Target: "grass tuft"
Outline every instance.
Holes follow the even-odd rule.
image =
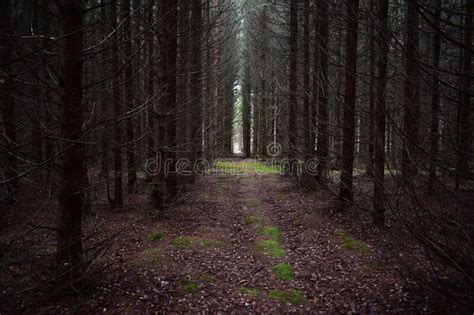
[[[271,227],[258,227],[257,229],[257,233],[264,237],[277,241],[279,237],[279,230],[275,227]]]
[[[283,303],[287,302],[286,301],[287,295],[285,291],[281,290],[269,290],[267,294],[268,298],[273,299],[278,299]]]
[[[255,213],[257,214],[252,214],[247,216],[245,219],[245,224],[248,225],[261,225],[265,224],[266,220],[261,214]]]
[[[292,280],[293,278],[293,272],[289,264],[285,263],[280,263],[274,266],[273,266],[272,270],[276,278],[280,280],[287,281]]]
[[[171,244],[178,247],[184,248],[188,248],[192,247],[193,243],[193,242],[190,238],[184,237],[180,237],[173,240],[172,240]]]
[[[260,199],[256,198],[251,198],[244,200],[245,205],[250,208],[257,208],[261,206],[262,205],[262,201]]]
[[[297,289],[291,289],[287,291],[281,290],[270,290],[267,294],[268,298],[273,299],[277,299],[282,303],[288,303],[288,302],[294,305],[297,305],[302,304],[305,300],[305,296],[303,292],[301,290]]]
[[[214,283],[215,282],[215,278],[214,276],[209,274],[206,274],[202,276],[202,280],[205,284],[209,285]]]
[[[258,295],[258,290],[256,289],[249,288],[245,287],[241,287],[239,290],[241,294],[245,295],[245,296],[254,298],[255,297]]]
[[[269,256],[279,258],[284,257],[285,253],[277,241],[273,240],[260,240],[255,244],[254,249],[259,252],[263,252]]]
[[[164,236],[162,232],[160,231],[156,231],[152,233],[151,233],[147,238],[149,242],[154,242],[162,240]]]
[[[340,238],[341,246],[345,249],[347,250],[356,252],[362,255],[366,255],[369,254],[369,248],[367,244],[361,241],[356,239],[349,234],[344,231],[338,231],[336,232]]]
[[[181,280],[181,286],[183,290],[186,294],[194,294],[198,292],[199,290],[198,285],[191,280],[188,275],[185,275]]]
[[[201,245],[205,247],[220,247],[223,243],[222,241],[210,239],[205,239],[201,241]]]
[[[288,300],[291,304],[298,305],[303,303],[305,299],[305,296],[303,292],[301,290],[297,289],[290,289],[288,292]]]

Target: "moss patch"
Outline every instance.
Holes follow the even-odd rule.
[[[204,283],[208,285],[213,284],[215,282],[215,278],[214,276],[209,274],[206,274],[201,277],[201,278]]]
[[[290,303],[296,305],[302,304],[305,300],[305,296],[303,292],[301,290],[297,289],[291,289],[287,291],[281,290],[270,290],[267,294],[268,298],[273,299],[277,299],[282,303]]]
[[[220,247],[223,243],[222,241],[211,239],[203,239],[205,240],[201,240],[201,245],[205,247]]]
[[[200,226],[202,227],[199,227],[198,231],[203,234],[207,234],[211,232],[209,231],[211,231],[209,227],[204,226]]]
[[[274,266],[273,265],[272,271],[277,279],[285,281],[288,281],[293,279],[293,272],[290,266],[286,263],[280,263]]]
[[[256,289],[249,288],[245,287],[241,287],[239,290],[242,295],[246,295],[245,296],[254,298],[255,297],[258,295],[258,290]]]
[[[188,275],[186,275],[182,277],[181,282],[181,286],[184,293],[189,294],[194,294],[198,292],[199,290],[198,286],[196,283],[192,281]]]
[[[150,234],[149,234],[147,238],[149,242],[154,242],[162,240],[164,236],[162,232],[160,231],[156,231]]]
[[[181,238],[176,238],[173,240],[172,240],[171,244],[177,247],[184,248],[188,248],[192,247],[193,243],[192,239],[185,237],[179,237]]]
[[[252,208],[257,208],[261,206],[262,205],[262,201],[260,199],[256,198],[250,198],[245,200],[244,199],[244,203],[247,207]]]
[[[339,237],[341,246],[345,249],[347,250],[356,252],[362,255],[366,255],[369,254],[369,248],[367,244],[361,241],[356,239],[352,236],[344,231],[340,230],[336,232]]]
[[[303,303],[305,299],[305,295],[304,294],[301,290],[295,289],[290,289],[288,292],[288,301],[292,304],[299,304]]]
[[[260,240],[255,244],[254,249],[259,252],[263,252],[268,255],[274,257],[279,258],[284,257],[285,253],[277,241],[273,240]]]
[[[258,227],[257,229],[257,233],[266,238],[268,238],[277,241],[279,237],[279,230],[275,227],[270,226],[268,227]]]
[[[245,219],[245,224],[250,225],[264,225],[266,221],[265,217],[258,213],[254,214],[252,214],[247,216]]]

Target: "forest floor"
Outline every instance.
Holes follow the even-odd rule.
[[[108,267],[97,277],[98,286],[85,295],[50,301],[34,312],[41,313],[79,313],[134,314],[181,312],[208,312],[259,313],[266,312],[328,313],[417,313],[430,310],[430,301],[422,294],[410,292],[399,274],[396,262],[388,259],[387,251],[371,230],[347,219],[343,219],[332,211],[333,199],[329,191],[304,192],[293,183],[263,166],[253,166],[263,171],[257,174],[249,168],[231,175],[219,171],[199,178],[191,191],[184,192],[179,202],[168,211],[164,220],[157,222],[145,219],[139,205],[145,206],[145,194],[133,201],[134,207],[104,216],[102,226],[110,234],[118,234],[106,254],[97,262]],[[245,162],[237,162],[238,169]]]

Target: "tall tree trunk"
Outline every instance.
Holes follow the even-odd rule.
[[[154,33],[152,29],[149,30],[147,41],[148,67],[147,80],[147,91],[148,97],[153,100],[148,106],[148,128],[149,126],[148,147],[147,151],[148,153],[148,159],[152,159],[154,150],[154,128],[155,98],[155,88],[154,90],[155,79],[154,44]],[[150,26],[154,24],[154,0],[148,0],[148,14],[147,19]]]
[[[60,7],[61,34],[62,38],[59,42],[59,70],[60,76],[58,93],[60,97],[60,132],[62,140],[60,145],[62,153],[60,208],[60,213],[58,231],[58,245],[57,249],[58,261],[60,268],[66,265],[74,270],[81,263],[83,250],[82,245],[82,233],[81,228],[83,204],[82,181],[83,174],[84,160],[84,145],[82,141],[83,132],[82,75],[83,58],[82,54],[83,46],[82,15],[83,9],[81,1],[69,0],[62,0]]]
[[[436,0],[435,22],[435,32],[433,38],[433,68],[432,87],[431,112],[430,149],[429,180],[428,181],[429,190],[433,191],[437,176],[437,163],[439,151],[439,112],[440,102],[439,79],[439,70],[441,46],[441,31],[440,27],[441,17],[441,0]]]
[[[266,154],[266,148],[268,143],[267,138],[267,130],[268,132],[267,123],[267,93],[268,95],[267,86],[267,34],[266,36],[267,20],[266,9],[264,6],[261,13],[259,17],[260,23],[260,45],[261,43],[260,52],[260,95],[259,114],[258,120],[259,118],[258,154],[259,158],[265,158]]]
[[[122,0],[122,5],[124,24],[124,39],[125,43],[124,50],[125,72],[125,81],[127,82],[125,85],[125,103],[128,112],[134,109],[133,78],[132,37],[132,19],[130,7],[130,0]],[[126,148],[127,164],[127,175],[128,173],[127,184],[128,192],[131,193],[136,192],[137,176],[136,161],[134,139],[134,130],[133,117],[130,117],[127,121],[126,129],[127,135],[127,140],[128,144]]]
[[[369,175],[373,175],[374,151],[374,106],[376,98],[376,78],[375,74],[376,68],[376,53],[375,40],[376,29],[375,16],[376,0],[370,0],[369,7],[369,29],[369,38],[369,58],[370,62],[369,69],[369,98],[368,129],[368,139],[366,165],[366,173]]]
[[[472,52],[473,48],[472,43],[472,32],[474,13],[474,0],[465,0],[464,33],[463,63],[462,82],[462,98],[460,103],[459,120],[458,154],[458,158],[456,168],[457,178],[466,178],[470,177],[469,162],[469,143],[471,135],[470,134],[470,113],[472,90],[471,82],[472,72]],[[457,181],[457,186],[459,185],[459,181]]]
[[[298,0],[291,0],[290,5],[290,31],[289,44],[290,48],[289,67],[289,101],[288,124],[288,132],[289,154],[289,159],[297,159],[297,141],[298,137],[297,120],[297,111],[298,107],[297,100],[297,61],[298,39]],[[297,165],[291,160],[290,171],[289,169],[291,175],[296,175]]]
[[[122,128],[117,122],[114,127],[114,146],[113,150],[114,162],[114,196],[112,208],[123,208],[123,188],[122,159]],[[115,80],[112,81],[113,88],[112,91],[113,113],[115,119],[119,120],[122,113],[119,81],[119,58],[118,47],[114,47],[111,58],[112,70],[115,75]],[[117,42],[117,0],[113,0],[110,4],[110,19],[113,32],[111,35],[111,41],[116,44]]]
[[[247,158],[251,156],[251,102],[251,96],[252,90],[250,72],[250,61],[248,60],[249,56],[247,55],[245,59],[242,95],[242,111],[243,133],[243,152]]]
[[[7,180],[15,178],[18,174],[17,160],[14,152],[17,145],[17,138],[15,120],[15,101],[13,97],[13,83],[12,76],[13,72],[12,61],[12,8],[10,0],[5,0],[0,2],[0,48],[1,56],[0,63],[2,71],[0,73],[1,77],[0,88],[2,119],[4,131],[2,135],[4,139],[6,155],[5,158],[5,168],[4,173]],[[6,184],[9,195],[7,202],[11,203],[16,200],[15,196],[18,184],[16,179]]]
[[[358,30],[358,20],[359,0],[348,0],[347,17],[346,61],[345,72],[345,93],[343,131],[342,169],[341,176],[340,191],[339,198],[344,201],[353,202],[353,168],[354,152],[355,130],[355,114],[356,90],[357,52]]]
[[[386,95],[387,73],[388,53],[390,37],[389,38],[388,15],[388,0],[381,0],[378,4],[378,24],[377,47],[377,60],[378,65],[377,86],[375,108],[375,140],[374,147],[375,151],[374,164],[374,191],[373,200],[372,219],[375,226],[382,227],[384,224],[384,215],[385,211],[384,204],[384,179],[385,157],[385,137],[386,115]]]
[[[318,108],[317,150],[317,155],[319,162],[317,169],[317,180],[322,184],[326,178],[329,147],[328,128],[329,123],[328,106],[328,86],[329,82],[328,71],[328,50],[329,44],[328,21],[328,4],[327,0],[321,0],[317,2],[318,35],[317,40],[319,43],[319,65],[318,69],[319,77]]]
[[[191,134],[192,156],[191,161],[193,168],[196,161],[202,157],[202,86],[202,73],[201,64],[202,54],[201,50],[202,30],[202,1],[193,0],[191,10],[191,31],[193,32],[192,36],[191,51],[192,51],[191,58],[191,65],[189,71],[191,72],[190,83],[190,88],[191,90],[190,95],[192,98],[192,103],[191,108],[193,115],[191,119]]]
[[[402,176],[405,183],[410,183],[417,172],[416,163],[417,160],[419,112],[419,100],[420,96],[419,87],[419,54],[418,49],[419,35],[418,0],[407,1],[408,8],[407,11],[407,31],[405,47],[406,64],[405,65],[406,77],[404,95],[404,126],[402,158]]]
[[[152,196],[154,205],[158,212],[157,216],[162,218],[166,200],[173,199],[176,193],[177,185],[175,169],[176,145],[176,70],[177,62],[176,58],[177,54],[177,13],[176,2],[171,0],[160,0],[158,3],[158,20],[162,21],[165,31],[161,31],[158,36],[159,48],[159,55],[157,64],[158,68],[158,78],[157,83],[161,96],[157,103],[157,108],[155,128],[155,137],[154,141],[158,155],[157,166],[157,171],[153,180],[154,190]]]
[[[314,143],[311,143],[311,136],[310,119],[311,115],[310,98],[310,60],[309,56],[310,52],[310,17],[309,0],[304,0],[304,47],[303,51],[304,56],[303,73],[303,104],[304,108],[303,123],[303,137],[305,158],[311,158],[313,151],[314,147]]]

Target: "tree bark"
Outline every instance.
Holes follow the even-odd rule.
[[[441,13],[441,0],[436,0],[435,22],[435,27],[433,39],[433,71],[432,84],[431,113],[430,148],[429,180],[428,181],[429,190],[433,192],[437,176],[437,163],[439,151],[439,112],[440,102],[439,79],[439,70],[441,46],[441,31],[440,27]]]
[[[3,117],[2,121],[4,130],[3,135],[6,155],[5,158],[5,179],[15,179],[6,184],[7,190],[9,194],[7,203],[11,203],[15,201],[18,182],[15,178],[18,174],[18,165],[14,150],[17,145],[17,136],[15,123],[16,119],[15,114],[15,100],[13,96],[13,82],[12,77],[13,73],[12,58],[12,8],[10,0],[5,0],[0,2],[0,52],[1,56],[0,63],[2,71],[0,73],[1,77],[0,86],[1,108]]]
[[[358,20],[359,0],[348,0],[347,17],[346,61],[345,72],[345,99],[344,106],[343,133],[342,168],[339,198],[343,201],[348,202],[353,202],[353,168],[354,152],[355,130],[355,113],[356,91],[357,78],[356,74],[357,70],[357,52],[358,30]]]
[[[472,67],[472,32],[474,13],[474,4],[472,0],[466,0],[465,4],[464,31],[464,37],[463,62],[461,102],[460,101],[459,120],[458,155],[456,171],[458,178],[470,178],[469,161],[469,157],[470,125],[471,97],[472,91],[471,87]],[[459,181],[457,181],[457,186],[459,185]]]
[[[298,71],[297,62],[298,38],[298,0],[291,0],[290,5],[290,31],[289,44],[290,48],[289,67],[289,101],[288,124],[289,157],[292,161],[290,163],[290,175],[296,175],[297,165],[292,160],[297,158],[297,141],[298,137],[297,118],[297,111],[298,107],[297,100],[297,75]]]
[[[190,85],[192,101],[191,109],[193,113],[193,117],[191,119],[191,135],[192,155],[191,162],[193,166],[196,161],[202,157],[202,103],[202,69],[201,64],[202,54],[201,50],[202,30],[202,4],[200,0],[193,0],[191,10],[191,30],[193,33],[191,47],[192,54],[191,55],[191,65],[190,70],[191,74],[190,81]]]
[[[416,166],[418,146],[419,104],[420,93],[419,90],[419,54],[418,49],[419,35],[418,0],[407,1],[408,8],[407,11],[407,31],[405,47],[405,56],[406,60],[405,69],[406,73],[404,95],[404,126],[402,158],[402,176],[405,184],[411,183],[417,172],[417,166]]]
[[[60,213],[58,231],[58,244],[57,251],[58,263],[61,268],[66,265],[73,270],[79,266],[82,260],[82,233],[81,228],[83,204],[83,180],[77,180],[83,178],[84,156],[84,146],[82,138],[83,115],[82,92],[83,41],[82,2],[73,0],[62,0],[60,8],[61,34],[62,38],[59,42],[59,69],[60,77],[58,93],[60,97],[60,115],[61,151],[66,151],[62,154],[60,208]]]
[[[124,24],[124,39],[125,43],[124,48],[125,74],[125,81],[127,82],[125,85],[125,103],[128,112],[134,109],[134,97],[133,88],[134,81],[133,76],[132,41],[132,19],[130,7],[130,0],[122,0],[122,5]],[[126,155],[127,157],[127,184],[128,192],[132,193],[136,192],[137,176],[136,162],[134,138],[134,130],[133,117],[130,117],[127,121],[126,127],[127,137]]]
[[[377,82],[377,87],[375,105],[375,139],[374,147],[375,151],[374,164],[374,191],[372,213],[372,219],[375,226],[383,227],[385,221],[384,216],[385,212],[384,203],[384,198],[385,194],[384,183],[385,153],[385,137],[386,115],[386,94],[387,74],[388,52],[390,39],[388,23],[388,0],[381,0],[378,4],[378,15],[377,58],[378,67]]]
[[[328,86],[329,82],[328,73],[328,50],[329,44],[328,21],[328,4],[327,0],[321,0],[317,2],[318,35],[319,47],[319,65],[318,69],[319,77],[318,108],[317,150],[317,155],[319,162],[317,169],[317,180],[321,183],[325,182],[326,177],[329,148],[329,142],[328,127],[329,123],[328,106]]]
[[[123,208],[123,188],[122,159],[122,130],[120,125],[117,122],[114,127],[114,146],[113,150],[114,162],[114,196],[112,208]],[[114,47],[111,58],[112,68],[113,73],[116,74],[115,80],[111,80],[113,86],[112,91],[113,113],[114,117],[118,120],[122,114],[121,101],[119,83],[119,60],[118,47]],[[110,19],[113,32],[111,36],[111,41],[117,44],[117,0],[113,0],[110,4]]]

